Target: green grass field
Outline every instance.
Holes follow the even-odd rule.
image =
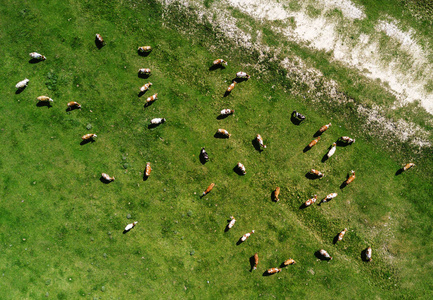
[[[265,298],[352,299],[431,298],[433,289],[432,218],[431,149],[417,149],[409,144],[380,139],[358,125],[364,122],[350,103],[316,102],[306,91],[294,96],[291,89],[302,89],[299,82],[289,79],[274,61],[258,60],[259,53],[239,48],[213,30],[210,25],[197,22],[192,12],[176,6],[163,7],[156,1],[38,1],[18,1],[0,6],[0,53],[3,64],[0,80],[0,136],[2,141],[0,163],[0,299],[75,299],[79,298],[114,299],[242,299]],[[338,147],[335,155],[325,162],[321,161],[331,143],[344,134],[355,137],[357,142],[347,147]],[[316,193],[321,198],[335,191],[339,196],[328,203],[300,209],[301,204]],[[242,70],[252,75],[251,79],[238,84],[229,96],[222,97],[237,72]],[[303,149],[311,141],[316,130],[329,122],[333,124],[315,147],[305,153]],[[297,261],[273,276],[262,276],[267,269],[278,266],[289,257]],[[260,153],[251,143],[258,132],[263,136],[267,148]],[[295,109],[308,117],[298,127],[291,122],[290,114]],[[230,62],[225,69],[208,70],[213,60],[222,57]],[[305,175],[312,167],[326,173],[322,180],[309,180]],[[36,96],[47,95],[54,99],[53,107],[37,106]],[[314,253],[323,247],[335,258],[329,262],[318,260]],[[340,186],[351,169],[356,170],[357,180],[342,190]],[[35,51],[47,56],[46,62],[30,63],[28,54]],[[87,133],[97,133],[96,142],[80,145],[81,136]],[[373,248],[373,261],[363,262],[360,253],[369,246]],[[222,108],[235,108],[235,114],[220,121],[217,117]],[[416,162],[416,167],[398,176],[395,172],[408,161]],[[232,135],[228,140],[213,137],[218,128],[226,128]],[[31,79],[28,87],[18,95],[14,85],[25,78]],[[149,120],[156,117],[167,118],[167,123],[148,129]],[[211,160],[203,166],[199,159],[200,148],[205,146]],[[137,54],[137,46],[152,45],[153,51],[146,57]],[[102,171],[116,177],[115,182],[106,185],[99,180]],[[147,80],[137,77],[138,68],[152,68],[152,74]],[[240,176],[232,170],[239,161],[245,165],[248,174]],[[349,229],[343,241],[333,245],[333,238],[345,227]],[[250,257],[257,252],[260,259],[258,269],[251,272]],[[95,45],[95,32],[105,37],[106,45],[99,50]],[[244,243],[236,246],[239,237],[253,229],[257,232]],[[149,81],[154,84],[145,95],[138,97],[139,87]],[[147,107],[143,107],[146,97],[158,92],[158,101]],[[271,202],[271,194],[277,185],[281,187],[280,202]],[[146,162],[151,162],[153,170],[147,181],[142,180]],[[68,101],[78,101],[82,110],[66,111]],[[212,192],[200,199],[200,195],[211,182],[217,184]],[[231,215],[238,221],[228,232],[224,230]],[[137,227],[123,235],[124,226],[138,220]],[[306,56],[315,54],[301,48],[293,50]],[[257,65],[266,72],[257,72]]]

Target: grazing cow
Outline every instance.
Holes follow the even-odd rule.
[[[237,83],[236,81],[233,81],[232,84],[231,83],[227,89],[226,93],[230,93],[234,88]]]
[[[244,165],[242,163],[238,162],[237,167],[244,176],[246,174],[246,170]]]
[[[347,228],[346,228],[338,234],[338,236],[337,240],[340,241],[342,240],[347,231]]]
[[[147,53],[152,51],[152,47],[150,46],[140,46],[142,47],[138,47],[138,51],[142,53]]]
[[[311,148],[317,144],[317,143],[321,138],[320,136],[318,137],[312,141],[308,144],[308,147]]]
[[[333,143],[331,148],[327,154],[328,159],[329,158],[335,153],[336,149],[336,143]]]
[[[40,54],[36,52],[31,52],[33,53],[29,53],[29,54],[32,59],[39,60],[46,60],[46,57],[45,56]]]
[[[157,99],[158,93],[155,94],[151,96],[146,99],[146,104],[150,104],[152,102],[156,101],[158,98]]]
[[[351,170],[351,174],[347,179],[345,182],[345,185],[347,185],[351,183],[356,178],[355,173],[355,171],[353,170]]]
[[[241,237],[241,241],[243,242],[247,240],[245,239],[248,239],[254,232],[255,234],[255,230],[253,230],[250,232],[245,234]]]
[[[78,109],[82,107],[81,106],[78,102],[72,101],[70,103],[69,101],[67,105],[69,109],[78,108]]]
[[[326,260],[330,260],[334,259],[328,254],[328,252],[323,249],[322,248],[319,252],[322,257],[328,259]]]
[[[231,135],[227,130],[223,129],[218,129],[218,134],[222,135],[226,137],[230,137]]]
[[[96,34],[96,39],[101,45],[104,44],[104,40],[100,34]]]
[[[316,202],[317,200],[317,195],[314,195],[313,198],[308,199],[304,204],[305,207],[307,207]]]
[[[108,174],[104,173],[102,173],[101,176],[105,181],[109,181],[110,182],[115,180],[115,179],[114,177],[110,177]]]
[[[236,220],[233,216],[229,217],[231,218],[231,220],[228,225],[228,228],[231,229],[234,225],[236,221]]]
[[[257,264],[258,266],[259,260],[258,253],[255,253],[254,256],[254,265],[253,270],[256,270],[257,268]]]
[[[150,176],[152,169],[150,163],[151,162],[147,162],[145,170],[145,176],[148,177]]]
[[[209,157],[206,151],[205,150],[204,146],[203,148],[202,148],[200,153],[203,158],[205,161],[209,161]]]
[[[291,259],[286,260],[284,263],[285,266],[290,265],[292,265],[296,263],[296,261],[290,258]]]
[[[144,92],[148,90],[152,84],[153,83],[149,82],[145,84],[140,88],[141,93],[142,92]]]
[[[355,142],[355,139],[353,139],[347,136],[343,136],[339,138],[339,140],[348,144],[351,144]]]
[[[204,196],[210,192],[211,192],[215,185],[215,183],[211,183],[203,193],[202,196]]]
[[[264,145],[264,144],[262,136],[259,134],[257,134],[256,137],[256,139],[259,144],[262,148],[266,148],[268,146]]]
[[[125,232],[129,231],[133,228],[135,227],[138,222],[136,221],[132,223],[127,225],[125,228]]]
[[[368,247],[365,252],[365,257],[367,261],[372,261],[372,248],[370,247]]]
[[[322,201],[324,203],[325,203],[336,197],[338,194],[336,193],[330,193],[332,194],[328,194]]]
[[[147,68],[141,68],[138,70],[138,74],[141,75],[150,75],[151,73],[151,69]]]
[[[82,139],[83,141],[92,140],[97,137],[97,135],[92,133],[88,133],[90,134],[86,134],[82,136]]]
[[[319,130],[320,133],[322,133],[326,131],[332,124],[330,122],[329,124],[322,126]]]
[[[301,121],[305,120],[306,117],[300,113],[295,110],[292,112],[292,116],[297,119]]]
[[[223,116],[229,115],[234,113],[235,111],[231,109],[225,109],[221,110],[220,114]]]
[[[317,170],[313,169],[312,169],[308,172],[311,174],[319,178],[325,177],[323,176],[325,175],[321,172]]]
[[[165,118],[155,118],[153,119],[149,122],[153,125],[158,125],[163,123],[167,121],[166,120]]]
[[[282,271],[280,270],[282,269],[276,268],[270,268],[272,269],[268,269],[267,272],[269,274],[274,274]]]
[[[250,77],[251,76],[246,73],[241,71],[239,72],[237,72],[236,75],[237,78],[244,78],[249,79]]]
[[[403,171],[407,171],[408,170],[414,166],[416,165],[413,163],[409,163],[407,164],[403,167]]]
[[[276,187],[276,189],[274,191],[274,198],[277,203],[279,201],[280,187]]]
[[[16,88],[19,90],[22,90],[23,89],[28,85],[29,79],[25,78],[25,79],[21,81],[16,84]]]
[[[39,102],[53,102],[53,99],[47,96],[41,96],[37,97],[37,100],[39,100]]]
[[[226,67],[228,63],[222,59],[216,59],[218,60],[214,60],[213,63],[214,66],[222,65],[226,65]]]

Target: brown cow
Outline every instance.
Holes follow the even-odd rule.
[[[292,265],[296,263],[296,261],[290,258],[290,259],[287,260],[283,263],[286,267],[288,265]]]
[[[224,64],[222,65],[227,65],[228,63],[222,59],[218,59],[214,61],[213,60],[213,65],[215,66],[220,65]]]
[[[269,274],[274,274],[282,271],[280,270],[282,269],[276,268],[270,268],[272,269],[268,269],[267,272]]]
[[[276,202],[277,202],[279,201],[280,187],[276,187],[275,191],[274,189],[274,193],[273,195]]]
[[[319,132],[322,133],[326,131],[332,124],[330,123],[328,124],[327,124],[323,126],[319,129]]]
[[[308,199],[304,204],[305,207],[307,207],[316,202],[317,200],[317,195],[314,195],[313,198]]]
[[[203,193],[202,197],[203,196],[204,196],[210,192],[211,192],[215,185],[215,183],[211,183]]]
[[[356,178],[355,173],[355,171],[353,170],[351,170],[351,174],[347,179],[345,182],[345,185],[347,185],[351,183]]]
[[[148,177],[150,176],[152,169],[150,163],[151,162],[147,162],[145,170],[145,176]]]
[[[311,148],[317,144],[317,143],[321,138],[322,137],[318,137],[312,141],[308,144],[308,147]]]
[[[97,135],[92,133],[88,134],[82,136],[82,140],[86,141],[87,140],[92,140],[97,137]]]
[[[234,88],[237,83],[236,81],[232,81],[234,82],[228,86],[230,87],[228,87],[226,93],[230,93]]]
[[[407,164],[403,167],[403,171],[406,171],[416,165],[413,163],[409,163]]]
[[[336,240],[340,241],[342,240],[347,231],[347,228],[346,228],[338,234],[338,239]]]
[[[254,256],[254,264],[255,262],[253,269],[256,270],[257,268],[257,264],[258,266],[259,260],[258,253],[255,253]]]

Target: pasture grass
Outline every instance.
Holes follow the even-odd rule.
[[[315,103],[307,91],[294,97],[289,90],[300,87],[297,79],[291,79],[270,60],[258,61],[258,54],[234,46],[214,32],[209,24],[199,24],[193,14],[174,5],[164,9],[155,1],[86,2],[42,1],[37,3],[10,3],[0,7],[2,34],[0,52],[4,62],[0,88],[2,155],[0,159],[1,214],[0,249],[0,295],[2,299],[35,298],[73,299],[80,298],[247,298],[270,297],[318,298],[423,297],[431,291],[431,243],[432,192],[429,177],[432,167],[428,155],[416,151],[408,144],[392,144],[358,128],[359,117],[349,104]],[[342,134],[356,137],[356,144],[338,148],[336,154],[326,162],[320,162],[329,147]],[[300,209],[301,204],[315,193],[321,198],[333,191],[340,195],[328,203]],[[253,78],[238,84],[228,97],[222,96],[238,70],[247,71]],[[303,152],[316,130],[331,121],[333,125],[312,150]],[[273,276],[262,276],[266,268],[277,267],[291,256],[298,263]],[[307,115],[307,120],[297,127],[290,120],[290,112],[295,109]],[[52,107],[36,107],[36,97],[42,94],[50,95],[54,100]],[[321,180],[308,180],[304,174],[311,168],[319,169],[327,175]],[[345,189],[338,188],[352,168],[356,170],[357,180]],[[260,153],[251,142],[258,132],[262,135],[268,147]],[[37,51],[47,56],[46,61],[30,65],[28,52]],[[209,70],[212,61],[219,57],[227,59],[230,65],[223,69]],[[323,247],[335,258],[330,262],[320,261],[313,254]],[[418,167],[395,177],[402,163],[414,160]],[[31,80],[23,93],[15,94],[14,84],[26,77]],[[80,145],[82,135],[91,131],[99,135],[94,143]],[[361,251],[369,246],[373,247],[373,262],[361,261]],[[258,270],[250,272],[249,258],[258,251],[260,259]],[[233,136],[228,139],[216,139],[214,134],[218,128],[226,128]],[[155,49],[146,57],[138,56],[136,48],[149,44]],[[165,116],[167,123],[148,129],[149,119]],[[150,79],[137,78],[137,70],[142,67],[152,68]],[[154,85],[144,96],[138,97],[139,86],[150,80]],[[236,109],[235,114],[222,120],[216,118],[222,108]],[[246,166],[247,174],[241,177],[232,170],[239,160]],[[103,184],[98,178],[103,171],[117,178],[113,183]],[[333,239],[346,226],[349,230],[343,242],[333,245]],[[94,33],[100,33],[107,42],[99,51],[94,42]],[[211,161],[201,165],[198,154],[205,145]],[[149,179],[143,182],[143,170],[148,160],[154,169]],[[68,101],[79,101],[83,109],[65,112]],[[281,187],[280,203],[271,202],[271,194],[277,185]],[[244,243],[236,246],[239,237],[253,229],[257,232]],[[144,109],[144,99],[157,92],[159,100]],[[214,190],[203,198],[198,197],[211,182],[217,183]],[[123,227],[135,220],[140,223],[130,232],[122,235]],[[224,229],[231,214],[238,220],[228,233]],[[258,73],[253,66],[258,64],[266,72]],[[360,102],[360,93],[352,96]],[[345,71],[339,67],[333,74]]]

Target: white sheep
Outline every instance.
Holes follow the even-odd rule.
[[[29,79],[25,78],[25,79],[21,81],[16,84],[16,88],[20,90],[25,88],[28,85]]]

